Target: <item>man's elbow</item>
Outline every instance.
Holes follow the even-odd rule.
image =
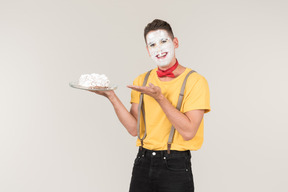
[[[187,134],[184,134],[186,135],[182,136],[185,141],[188,141],[194,138],[195,134],[189,134],[191,133]]]
[[[197,130],[195,130],[194,128],[184,134],[182,136],[185,141],[188,141],[194,138],[196,134]]]
[[[137,132],[136,134],[134,133],[130,133],[131,136],[136,137],[137,136]]]
[[[130,131],[129,134],[134,137],[135,137],[139,134],[137,134],[137,130],[135,131]]]

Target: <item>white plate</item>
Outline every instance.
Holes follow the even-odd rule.
[[[74,88],[79,89],[91,91],[108,91],[117,89],[117,85],[111,85],[108,87],[85,87],[78,84],[78,82],[70,82],[69,85]]]

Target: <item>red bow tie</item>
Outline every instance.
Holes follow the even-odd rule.
[[[177,68],[178,64],[178,62],[176,58],[176,63],[170,68],[166,70],[163,70],[159,69],[159,66],[157,72],[156,70],[158,77],[163,77],[165,76],[175,78],[175,76],[172,72]]]

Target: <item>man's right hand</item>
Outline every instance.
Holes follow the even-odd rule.
[[[99,95],[101,95],[109,99],[110,100],[114,95],[115,97],[115,92],[113,90],[105,91],[90,90],[88,91],[93,92]]]

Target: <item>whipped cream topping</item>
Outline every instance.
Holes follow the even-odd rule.
[[[85,87],[93,87],[97,86],[102,87],[107,87],[109,86],[110,82],[107,76],[103,74],[99,74],[93,73],[91,74],[84,74],[80,76],[79,81],[79,85]]]

